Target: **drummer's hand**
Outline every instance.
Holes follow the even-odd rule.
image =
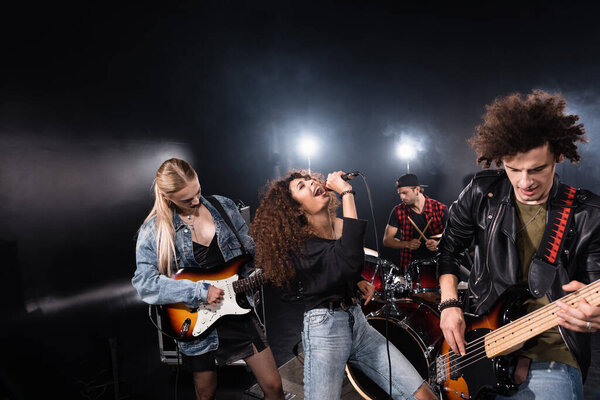
[[[328,174],[327,178],[325,182],[326,188],[334,191],[339,194],[343,192],[348,190],[352,190],[352,186],[348,182],[343,180],[341,176],[345,174],[343,171],[338,171]]]
[[[425,243],[426,246],[429,251],[436,251],[439,241],[437,240],[432,239],[428,239]]]
[[[464,334],[466,326],[463,311],[457,307],[452,307],[442,310],[440,318],[440,327],[444,335],[446,341],[453,351],[457,354],[466,355],[465,346]]]
[[[411,250],[415,250],[419,248],[421,244],[420,240],[418,239],[412,239],[411,241],[407,241],[406,244],[406,248],[410,249]]]
[[[364,299],[364,305],[367,305],[370,301],[374,299],[375,288],[372,284],[365,280],[362,280],[357,283],[357,285],[362,294],[361,298]]]
[[[212,285],[210,285],[207,296],[207,304],[214,306],[215,306],[223,300],[224,296],[224,290],[218,288]]]

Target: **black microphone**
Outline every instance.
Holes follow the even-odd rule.
[[[357,176],[361,174],[360,173],[359,171],[352,171],[354,172],[347,173],[340,176],[344,181],[348,181],[353,179]],[[327,191],[331,191],[331,189],[327,188],[327,183],[326,179],[323,185],[323,186]]]
[[[357,176],[361,174],[360,173],[359,171],[356,171],[341,175],[341,177],[344,181],[348,181],[353,179]]]

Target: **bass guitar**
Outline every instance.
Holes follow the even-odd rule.
[[[440,386],[440,390],[444,399],[453,400],[493,398],[496,393],[507,395],[514,394],[518,389],[511,376],[510,370],[515,358],[507,356],[519,349],[524,342],[558,325],[559,318],[555,315],[559,308],[554,302],[523,316],[524,302],[532,297],[525,286],[518,285],[508,289],[499,299],[491,310],[486,316],[469,319],[465,339],[467,343],[465,356],[460,356],[452,351],[446,341],[443,341],[440,353],[433,365],[432,375]],[[582,299],[593,305],[600,305],[600,279],[576,291],[569,294],[559,300],[573,307]]]
[[[251,260],[250,256],[245,255],[236,258],[216,268],[212,268],[208,271],[186,268],[180,270],[171,277],[176,280],[186,279],[196,282],[208,283],[224,291],[224,300],[215,306],[202,303],[198,308],[190,308],[182,303],[176,303],[163,306],[163,315],[167,322],[167,326],[176,339],[182,341],[187,341],[195,339],[203,333],[221,317],[227,315],[240,315],[248,313],[252,309],[240,307],[236,299],[236,295],[257,288],[265,282],[263,273],[256,273],[245,279],[238,279],[238,273],[243,266]]]

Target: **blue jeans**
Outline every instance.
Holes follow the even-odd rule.
[[[302,338],[305,356],[304,363],[304,396],[306,400],[331,400],[340,399],[346,363],[358,368],[385,391],[389,393],[389,369],[386,339],[368,323],[360,307],[355,306],[346,311],[339,309],[331,310],[324,308],[314,309],[304,313]],[[413,395],[424,382],[412,364],[389,342],[389,347],[392,370],[392,399],[414,399]]]
[[[526,380],[520,385],[519,390],[516,394],[510,397],[496,396],[496,400],[583,400],[583,388],[581,372],[578,369],[566,364],[555,362],[545,362],[533,360],[530,367]]]

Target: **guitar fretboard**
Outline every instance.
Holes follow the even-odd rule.
[[[486,357],[491,358],[500,355],[504,352],[517,346],[529,339],[550,329],[558,325],[559,318],[555,313],[561,309],[553,302],[508,324],[489,333],[485,337],[485,345]],[[582,298],[592,305],[596,305],[600,304],[600,279],[560,299],[561,301],[570,306],[575,306]]]
[[[261,285],[265,283],[265,278],[263,273],[257,273],[245,279],[240,279],[232,283],[232,286],[236,294],[254,289]]]

